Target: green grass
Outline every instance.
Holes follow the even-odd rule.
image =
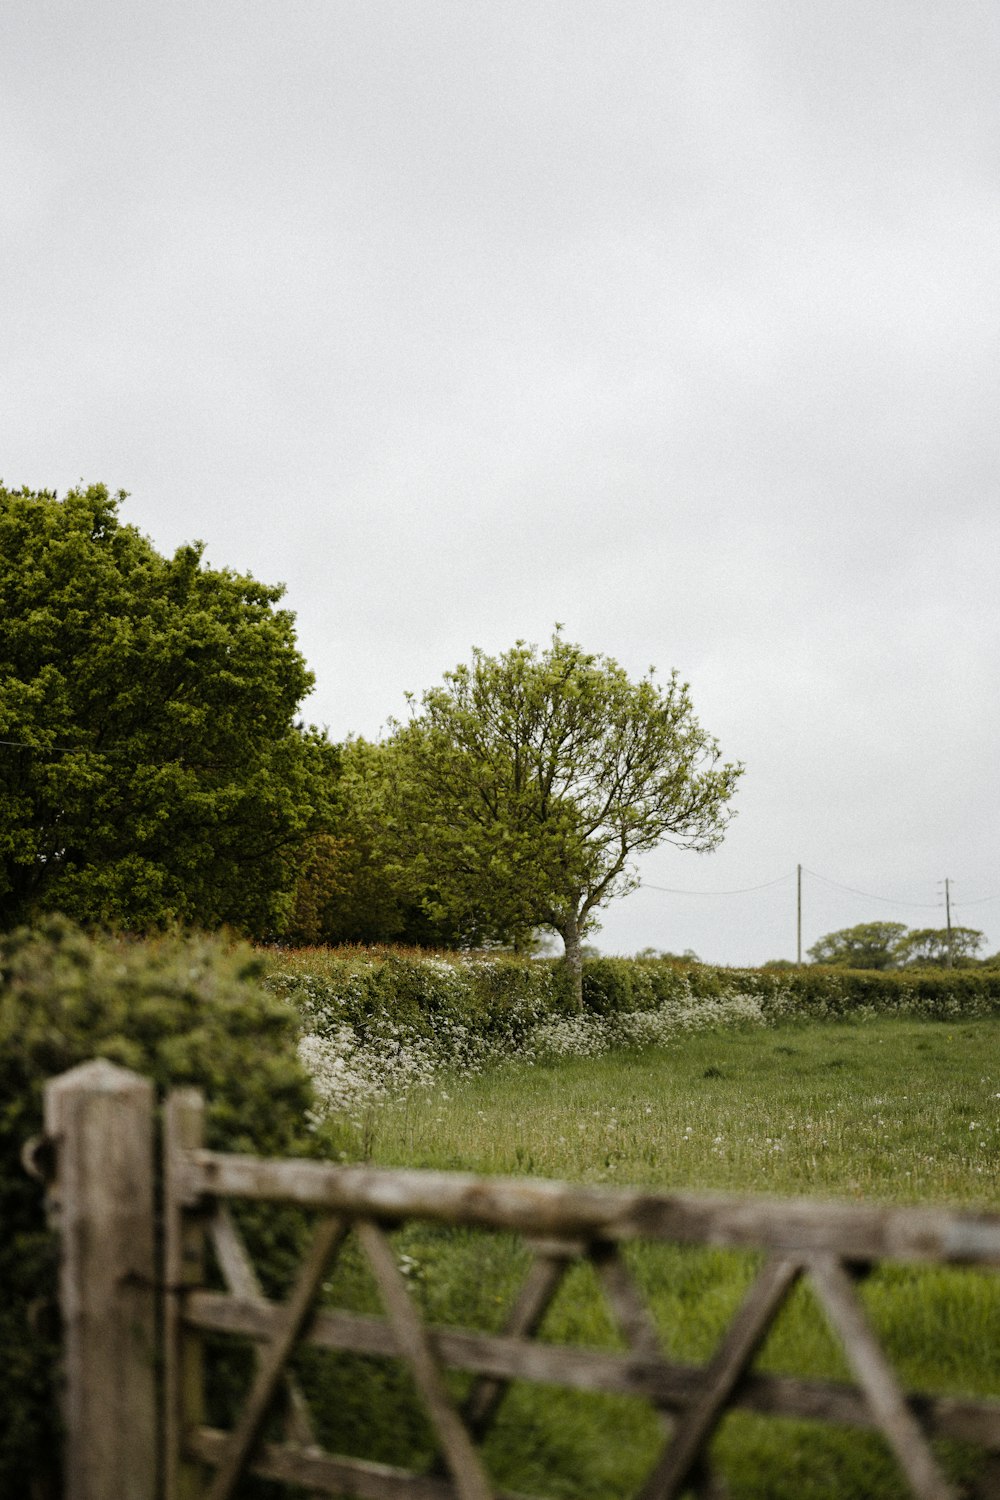
[[[956,1024],[874,1020],[684,1036],[669,1050],[507,1068],[457,1080],[371,1113],[361,1127],[330,1127],[329,1148],[346,1159],[371,1158],[376,1163],[556,1177],[580,1182],[635,1183],[666,1189],[721,1190],[996,1207],[1000,1133],[1000,1020]],[[632,1495],[663,1442],[658,1420],[641,1401],[596,1397],[515,1383],[485,1450],[495,1481],[517,1491],[585,1500]],[[991,1273],[886,1265],[866,1282],[861,1293],[890,1358],[912,1388],[1000,1395],[1000,1283]],[[881,1440],[861,1434],[736,1414],[726,1419],[714,1449],[734,1496],[800,1500],[902,1496],[908,1492]],[[527,1265],[526,1250],[513,1239],[410,1224],[395,1237],[414,1290],[432,1321],[497,1330]],[[322,1436],[331,1447],[401,1464],[430,1457],[430,1439],[408,1380],[394,1363],[309,1355],[302,1378],[323,1394]],[[710,1249],[642,1245],[627,1252],[670,1356],[695,1362],[707,1359],[755,1272],[755,1257]],[[843,1356],[806,1287],[797,1288],[758,1361],[764,1369],[835,1379],[849,1379]],[[541,1331],[545,1340],[622,1348],[590,1268],[581,1265],[568,1278]],[[379,1302],[356,1249],[350,1249],[330,1280],[330,1301],[373,1311]],[[975,1472],[979,1457],[950,1445],[941,1458],[960,1487]]]
[[[367,1154],[379,1163],[553,1176],[578,1181],[632,1182],[674,1188],[810,1194],[916,1202],[933,1200],[989,1205],[997,1202],[1000,1175],[1000,1021],[990,1019],[961,1024],[880,1020],[857,1025],[835,1023],[688,1035],[668,1050],[559,1061],[549,1066],[512,1066],[475,1077],[451,1080],[428,1094],[371,1112],[362,1131],[337,1132],[336,1148],[352,1156]]]

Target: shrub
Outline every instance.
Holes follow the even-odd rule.
[[[267,985],[297,1006],[307,1030],[322,1036],[347,1024],[364,1040],[389,1024],[430,1045],[448,1048],[457,1029],[474,1035],[491,1047],[517,1043],[543,1018],[564,1012],[571,1002],[562,964],[496,955],[439,955],[405,951],[348,949],[295,952],[272,951],[267,960]]]
[[[723,970],[715,971],[760,998],[766,1015],[806,1019],[862,1017],[871,1013],[904,1015],[941,1020],[990,1015],[1000,1011],[1000,975],[982,969],[875,971],[811,965],[792,971],[758,970]]]
[[[597,958],[585,961],[583,985],[583,1011],[603,1016],[630,1011],[635,1009],[633,975],[639,968],[633,961],[613,958]]]
[[[152,1078],[160,1092],[175,1084],[196,1084],[206,1092],[208,1144],[231,1150],[293,1155],[312,1148],[305,1121],[312,1097],[309,1079],[295,1056],[299,1021],[291,1008],[256,982],[261,965],[249,950],[206,938],[142,941],[88,937],[61,918],[49,918],[36,931],[21,930],[0,939],[0,1295],[0,1411],[0,1495],[41,1493],[59,1443],[55,1420],[58,1341],[54,1328],[44,1329],[32,1311],[55,1298],[55,1243],[45,1227],[39,1185],[26,1176],[19,1160],[23,1142],[41,1129],[43,1088],[47,1079],[97,1054]],[[273,1239],[268,1276],[281,1275],[282,1246]]]

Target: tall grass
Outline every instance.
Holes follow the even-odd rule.
[[[633,1181],[661,1187],[827,1195],[915,1202],[933,1199],[995,1206],[1000,1179],[1000,1021],[990,1019],[958,1024],[877,1019],[858,1024],[838,1023],[680,1032],[669,1046],[499,1066],[477,1075],[453,1076],[368,1112],[361,1131],[342,1120],[331,1127],[329,1139],[347,1156],[366,1151],[381,1163],[458,1166],[482,1172],[530,1173],[586,1181]]]
[[[477,1074],[438,1076],[398,1097],[373,1101],[354,1117],[333,1115],[318,1129],[332,1155],[386,1164],[553,1176],[576,1181],[647,1184],[663,1189],[714,1189],[996,1207],[1000,1163],[1000,1021],[985,1018],[961,1024],[872,1018],[863,1023],[798,1024],[679,1033],[668,1047],[497,1065]],[[485,1453],[497,1483],[518,1491],[586,1500],[634,1494],[663,1441],[659,1420],[643,1402],[514,1384]],[[992,1273],[886,1265],[865,1282],[862,1296],[890,1357],[913,1388],[1000,1395],[1000,1284]],[[713,1450],[734,1496],[797,1500],[902,1496],[908,1492],[880,1439],[819,1426],[735,1414],[727,1419]],[[395,1239],[411,1287],[431,1320],[498,1330],[528,1261],[524,1247],[512,1239],[409,1225]],[[671,1357],[702,1362],[710,1355],[755,1271],[756,1257],[701,1248],[647,1245],[627,1251]],[[408,1380],[393,1363],[315,1355],[303,1360],[303,1379],[324,1390],[323,1438],[333,1446],[396,1463],[430,1458],[430,1437]],[[834,1379],[848,1379],[844,1357],[804,1286],[783,1312],[759,1360],[764,1369]],[[622,1347],[591,1271],[581,1266],[567,1280],[542,1329],[543,1339]],[[330,1282],[330,1302],[374,1311],[379,1302],[358,1255],[350,1251]],[[960,1487],[972,1482],[979,1456],[950,1444],[941,1458]]]

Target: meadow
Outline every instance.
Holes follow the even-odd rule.
[[[1000,1164],[1000,1019],[982,1018],[962,1023],[871,1017],[861,1022],[803,1022],[682,1032],[667,1046],[496,1064],[479,1073],[442,1075],[347,1115],[332,1115],[317,1128],[326,1151],[346,1160],[696,1190],[723,1190],[996,1208]],[[514,1384],[485,1452],[496,1480],[511,1490],[586,1500],[634,1494],[663,1440],[659,1420],[643,1402]],[[863,1286],[864,1301],[894,1363],[912,1388],[1000,1395],[1000,1282],[990,1273],[887,1265],[876,1270]],[[880,1439],[820,1426],[733,1414],[724,1423],[713,1452],[734,1496],[800,1500],[902,1496],[908,1492]],[[513,1240],[408,1225],[396,1239],[409,1282],[433,1320],[496,1330],[527,1264],[526,1251]],[[707,1249],[637,1246],[628,1255],[671,1358],[699,1362],[709,1355],[754,1274],[754,1256]],[[310,1354],[301,1368],[307,1386],[322,1375],[325,1441],[388,1462],[409,1462],[427,1447],[427,1433],[407,1380],[393,1363],[351,1359],[334,1375],[322,1354]],[[805,1286],[797,1289],[758,1360],[762,1369],[834,1379],[849,1379],[842,1355]],[[542,1326],[544,1339],[621,1348],[592,1273],[582,1266],[572,1272]],[[329,1283],[330,1302],[373,1312],[379,1305],[358,1258],[348,1253]],[[962,1490],[977,1471],[978,1455],[951,1444],[938,1451]]]

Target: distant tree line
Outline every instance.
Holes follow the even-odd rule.
[[[585,652],[557,631],[544,651],[522,642],[496,658],[479,651],[411,705],[411,717],[376,744],[355,738],[337,746],[296,716],[314,681],[296,646],[293,615],[279,606],[283,590],[205,563],[200,545],[183,546],[169,559],[118,515],[123,497],[98,486],[57,495],[0,489],[0,931],[58,909],[82,922],[142,931],[174,925],[229,927],[259,940],[464,946],[496,942],[526,951],[539,928],[559,933],[578,993],[584,940],[602,906],[637,885],[634,856],[665,841],[696,850],[714,849],[723,836],[742,766],[723,762],[717,744],[695,718],[687,686],[677,678],[631,680],[614,660]]]
[[[924,967],[968,967],[980,963],[1000,968],[1000,953],[984,960],[976,957],[986,941],[983,931],[963,926],[911,929],[901,922],[875,921],[832,932],[820,938],[807,952],[814,963],[863,970],[887,970]]]

